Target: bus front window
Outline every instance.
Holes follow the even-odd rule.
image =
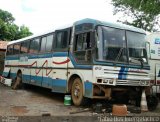
[[[141,65],[139,64],[143,65],[145,63],[147,63],[147,54],[145,44],[145,34],[124,30],[115,28],[102,26],[99,26],[97,32],[97,48],[96,59],[99,61],[105,61],[117,63],[117,62],[124,63],[131,63]]]
[[[98,48],[97,55],[97,60],[101,61],[105,61],[105,60],[109,61],[126,62],[127,60],[126,50],[126,46],[125,31],[123,30],[109,27],[99,26],[98,29],[98,33],[97,50]]]
[[[134,63],[134,61],[132,61],[132,59],[135,60],[143,61],[143,63],[147,63],[147,54],[145,46],[145,35],[143,34],[138,33],[134,32],[127,31],[126,33],[128,45],[129,55],[129,59],[130,63]]]

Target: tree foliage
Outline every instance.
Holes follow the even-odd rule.
[[[4,11],[0,9],[0,40],[9,40],[7,41],[15,40],[26,37],[32,35],[32,34],[29,29],[30,28],[26,27],[23,25],[19,27],[18,25],[14,24],[15,19],[12,15],[12,14],[6,11]]]
[[[123,13],[124,18],[131,17],[133,21],[132,22],[128,22],[130,21],[126,19],[124,20],[118,20],[120,21],[127,24],[132,25],[137,27],[142,28],[147,31],[155,31],[160,27],[158,21],[159,21],[160,9],[160,0],[112,0],[112,3],[115,8],[114,9],[114,14],[117,14],[121,12]]]

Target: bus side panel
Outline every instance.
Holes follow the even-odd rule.
[[[31,84],[41,86],[42,76],[42,69],[41,71],[39,66],[38,68],[38,61],[37,56],[32,56],[30,60],[29,61],[29,62],[31,66],[30,70],[31,82],[30,81]]]
[[[66,93],[67,80],[61,79],[53,79],[53,85],[52,90],[53,92]]]
[[[17,74],[18,68],[16,67],[11,67],[10,73],[10,77],[13,79],[15,79]]]
[[[67,80],[68,76],[67,74],[68,60],[69,62],[67,55],[68,57],[68,52],[56,52],[53,54],[52,63],[51,61],[54,70],[53,73],[53,77],[52,75],[53,80],[51,81],[53,81],[52,86],[52,91],[55,92],[66,93],[67,91]]]
[[[51,86],[52,80],[52,68],[51,59],[51,55],[50,53],[47,57],[49,58],[44,58],[42,62],[44,63],[40,65],[43,67],[43,76],[42,83],[42,87],[51,88],[52,88],[52,84]]]
[[[64,69],[54,69],[53,75],[52,90],[54,92],[66,93],[67,91],[67,82],[66,71],[68,70]]]
[[[22,82],[26,83],[30,83],[31,78],[30,75],[30,68],[24,68],[22,74],[22,79],[23,77]]]

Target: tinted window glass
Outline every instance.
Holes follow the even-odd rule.
[[[13,45],[9,45],[7,48],[7,55],[12,55],[13,53]]]
[[[15,44],[13,50],[13,54],[19,54],[20,50],[20,44]]]
[[[25,41],[21,43],[21,48],[20,52],[21,54],[26,53],[28,52],[29,42],[31,41]]]
[[[56,39],[55,46],[53,46],[57,49],[64,50],[67,48],[68,44],[68,32],[66,31],[60,31],[62,32],[58,32],[56,35]]]
[[[47,52],[51,51],[52,47],[53,39],[53,35],[48,35],[47,37],[46,50]]]
[[[63,46],[61,44],[63,36],[63,32],[59,32],[58,34],[57,32],[56,41],[56,48],[61,48]]]
[[[29,53],[38,53],[40,45],[40,39],[39,38],[37,39],[31,40],[30,45]]]
[[[41,47],[40,52],[45,52],[46,43],[47,39],[46,37],[43,37],[41,43]]]
[[[67,46],[68,40],[67,42],[68,38],[67,40],[68,36],[68,32],[66,31],[64,31],[63,34],[62,44],[62,48],[66,48]]]

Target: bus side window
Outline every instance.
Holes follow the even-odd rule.
[[[86,63],[91,61],[91,45],[90,32],[85,33],[77,34],[75,37],[75,44],[74,53],[76,57],[78,62],[81,63]]]
[[[7,48],[7,55],[12,55],[13,53],[13,45],[9,45]]]
[[[20,53],[23,54],[28,52],[29,44],[29,40],[22,42],[21,45]]]
[[[38,53],[40,45],[40,39],[38,38],[31,40],[30,43],[29,53]]]
[[[40,52],[45,52],[46,43],[47,39],[46,37],[42,37],[41,41],[41,45]]]
[[[68,39],[69,41],[68,37],[69,35],[68,31],[60,31],[56,33],[55,37],[54,50],[61,51],[67,51],[68,43]]]
[[[51,35],[47,35],[43,37],[42,37],[41,41],[41,45],[40,52],[50,52],[52,48],[53,38],[53,34],[49,34]]]
[[[20,44],[14,44],[13,49],[13,54],[15,55],[19,54],[20,50]]]
[[[47,36],[46,48],[46,52],[50,52],[52,50],[53,40],[54,35],[52,34]]]

